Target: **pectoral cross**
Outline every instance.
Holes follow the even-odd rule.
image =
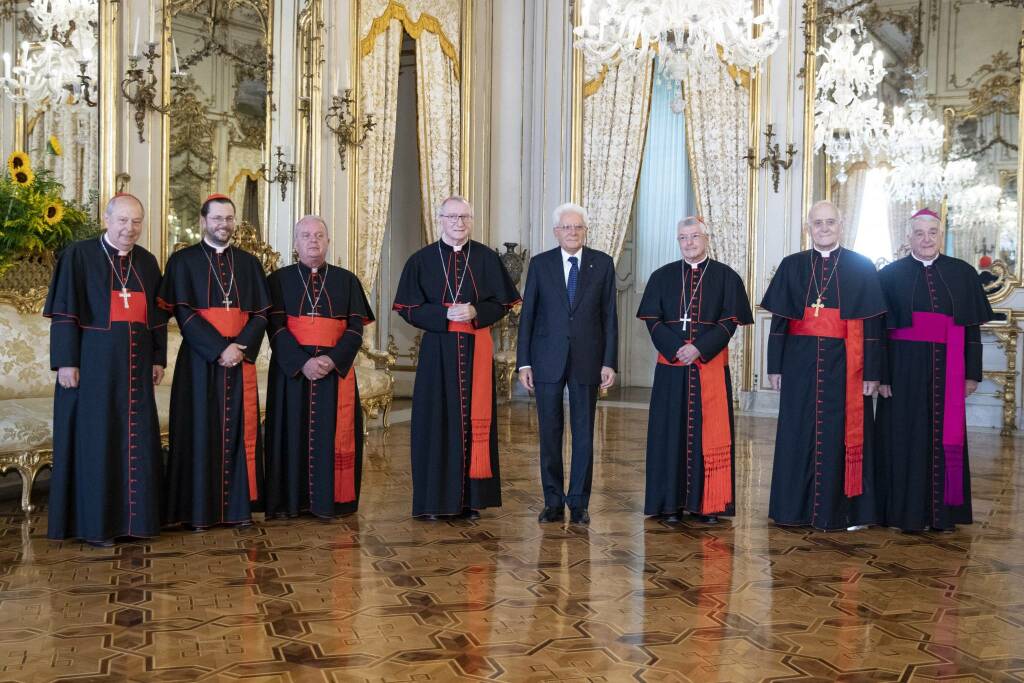
[[[308,315],[312,317],[316,317],[318,315],[316,310],[314,309],[309,311]]]
[[[127,289],[126,287],[122,286],[120,293],[118,295],[123,301],[124,308],[127,309],[129,308],[129,298],[133,295]]]
[[[689,315],[688,311],[685,316],[680,320],[683,324],[682,326],[683,332],[687,330],[688,325],[692,320]]]
[[[226,294],[222,302],[224,305],[225,309],[230,309],[230,304],[231,306],[232,300],[229,298]]]
[[[825,307],[823,303],[820,294],[816,299],[815,303],[810,306],[815,309],[814,313],[814,317],[819,317],[820,310]]]

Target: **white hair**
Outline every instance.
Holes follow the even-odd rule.
[[[437,212],[439,217],[446,204],[452,201],[458,201],[465,205],[469,209],[469,213],[472,217],[474,214],[474,210],[472,204],[464,197],[460,195],[455,195],[453,194],[444,199],[439,205]]]
[[[819,200],[812,205],[808,211],[805,223],[810,225],[810,214],[817,208],[824,206],[831,207],[836,213],[837,217],[840,222],[843,222],[844,217],[842,211],[832,202],[828,200]]]
[[[562,204],[555,208],[552,214],[553,225],[556,226],[560,225],[562,216],[567,213],[575,213],[580,216],[584,225],[588,225],[588,217],[585,209],[578,204],[570,202]]]

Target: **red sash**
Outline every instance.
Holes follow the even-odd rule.
[[[837,308],[816,308],[806,307],[802,320],[789,320],[788,333],[792,335],[814,336],[845,339],[846,360],[845,467],[844,494],[849,498],[863,493],[863,446],[864,442],[863,425],[864,416],[863,395],[863,319],[842,320]]]
[[[354,367],[344,376],[339,376],[338,386],[334,448],[334,502],[339,503],[355,502],[355,467],[356,447],[355,424],[356,396],[356,376]],[[287,327],[298,343],[303,346],[334,347],[347,329],[347,321],[315,316],[287,316]]]
[[[129,291],[127,301],[129,307],[125,308],[125,301],[122,297],[120,291],[115,290],[111,292],[110,307],[110,322],[147,323],[147,304],[144,292],[136,291]]]
[[[702,514],[708,515],[724,512],[732,500],[732,471],[731,454],[732,442],[728,409],[729,400],[725,378],[725,371],[728,364],[728,347],[707,362],[698,360],[693,363],[700,369],[699,376],[701,391],[701,435],[704,470],[704,483],[701,510]],[[683,367],[679,360],[670,361],[659,353],[658,364]]]
[[[490,430],[492,421],[493,379],[493,341],[489,328],[474,328],[471,322],[460,322],[448,321],[448,331],[474,335],[475,340],[473,357],[471,410],[472,440],[470,470],[470,479],[488,479],[493,476],[490,460]]]
[[[243,390],[244,440],[250,501],[258,500],[256,468],[256,447],[258,436],[258,387],[256,365],[243,358],[242,367]],[[197,310],[198,314],[212,325],[225,338],[235,338],[248,322],[249,314],[236,308],[207,308]]]

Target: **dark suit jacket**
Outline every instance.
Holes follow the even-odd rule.
[[[565,376],[571,382],[585,384],[601,384],[600,372],[603,365],[617,370],[617,318],[614,262],[608,254],[583,247],[574,306],[570,309],[560,247],[537,255],[530,261],[518,330],[517,367],[532,366],[535,382],[558,382]]]

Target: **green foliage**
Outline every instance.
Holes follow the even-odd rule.
[[[29,171],[28,182],[17,182],[13,173],[0,177],[0,272],[6,270],[15,258],[26,253],[50,251],[57,252],[72,241],[95,235],[100,231],[94,208],[75,202],[62,200],[63,186],[47,168]]]

